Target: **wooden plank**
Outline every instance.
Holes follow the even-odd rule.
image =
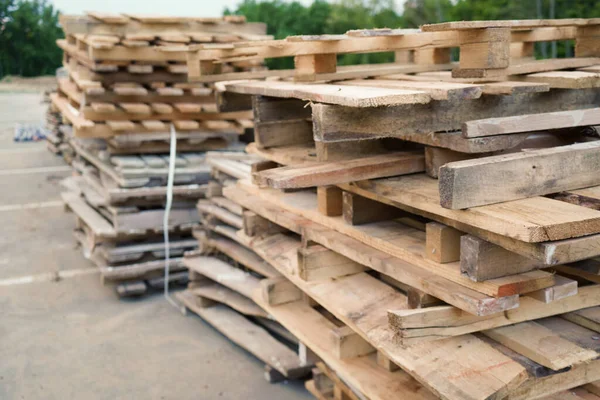
[[[316,151],[317,160],[321,162],[328,161],[348,161],[354,159],[389,154],[391,149],[386,149],[382,139],[375,139],[373,140],[369,140],[338,142],[330,142],[314,141],[314,144]]]
[[[433,307],[413,310],[390,311],[389,315],[391,326],[405,338],[414,338],[420,340],[435,340],[514,324],[561,314],[589,307],[595,307],[600,305],[600,285],[579,287],[577,295],[564,298],[547,304],[526,296],[521,298],[519,308],[507,311],[504,315],[500,315],[489,318],[476,317],[472,315],[458,311],[454,308],[446,306]]]
[[[526,82],[547,83],[551,88],[568,89],[573,89],[594,88],[600,86],[600,74],[580,71],[550,71],[548,72],[543,72],[521,76],[519,78]]]
[[[483,29],[467,29],[459,31],[460,51],[460,69],[497,69],[508,68],[510,61],[510,38],[511,34],[509,28],[492,27]]]
[[[342,207],[343,206],[342,193],[341,189],[335,186],[318,186],[317,189],[317,193],[318,209],[321,214],[328,216],[337,216],[342,215],[343,210]]]
[[[309,164],[272,169],[253,174],[253,182],[262,187],[270,187],[280,189],[301,188],[330,185],[361,180],[401,175],[424,171],[424,156],[418,152],[400,152],[390,154],[344,161]]]
[[[277,233],[285,231],[285,229],[273,223],[267,219],[251,211],[245,210],[243,213],[243,226],[244,232],[248,237],[271,235]]]
[[[431,99],[430,95],[422,91],[413,90],[358,87],[342,85],[324,84],[306,84],[270,81],[256,82],[237,83],[233,85],[228,85],[228,90],[238,93],[298,99],[363,108],[368,108],[401,104],[421,104],[428,103]]]
[[[539,130],[570,128],[570,127],[596,125],[600,124],[600,108],[587,109],[538,114],[534,114],[519,116],[468,121],[463,124],[462,132],[464,137],[478,137],[509,134]]]
[[[377,202],[367,198],[347,192],[343,192],[342,197],[342,215],[345,222],[351,225],[359,225],[388,220],[406,216],[408,214],[397,208],[391,207],[383,203]]]
[[[192,294],[224,304],[242,314],[250,316],[268,318],[268,314],[253,301],[226,287],[216,284],[210,284],[203,286],[189,290]]]
[[[302,298],[302,292],[294,284],[284,277],[282,275],[281,277],[265,279],[260,282],[262,297],[265,302],[271,306],[275,306],[301,300]]]
[[[300,55],[294,57],[295,72],[295,78],[298,80],[308,81],[315,80],[317,74],[330,73],[336,73],[337,59],[335,52],[332,54],[322,54]]]
[[[491,80],[498,79],[507,79],[505,78],[515,79],[515,75],[538,73],[557,70],[578,68],[598,64],[600,60],[592,57],[588,58],[578,58],[548,59],[542,60],[534,60],[512,65],[502,69],[454,69],[451,75],[455,78],[478,78]]]
[[[271,121],[265,122],[255,121],[254,132],[254,138],[257,146],[264,148],[288,146],[308,143],[312,143],[313,137],[312,125],[310,121],[305,119],[297,119],[295,120]]]
[[[598,19],[568,18],[570,19],[534,19],[512,20],[491,20],[469,21],[456,21],[433,24],[426,24],[421,26],[421,30],[425,32],[433,32],[454,30],[475,29],[481,29],[495,27],[518,28],[530,28],[556,26],[571,26],[590,25],[597,24]]]
[[[471,235],[464,235],[460,240],[460,251],[461,271],[475,281],[483,281],[509,275],[527,272],[544,266],[535,260],[530,259],[509,251],[501,247]]]
[[[92,18],[100,21],[107,24],[125,24],[129,22],[129,18],[121,14],[106,13],[100,12],[86,12],[87,15]]]
[[[489,82],[477,82],[482,88],[482,94],[495,95],[508,95],[543,92],[547,92],[551,89],[547,83],[541,83],[517,81],[511,81]],[[406,80],[425,82],[439,82],[462,83],[468,83],[473,80],[463,80],[459,78],[452,78],[452,71],[432,71],[430,72],[424,72],[414,75],[407,75],[397,74],[378,77],[377,79]]]
[[[445,304],[442,301],[418,289],[408,287],[407,292],[408,302],[409,308],[413,309],[420,308],[435,306]]]
[[[600,184],[600,161],[597,156],[600,142],[589,142],[553,148],[537,150],[449,163],[440,168],[440,199],[442,207],[454,209],[462,209],[520,199],[562,191],[582,188]],[[515,176],[509,182],[503,179],[507,176]],[[528,175],[522,171],[534,171]],[[502,186],[497,184],[503,182]]]
[[[324,247],[319,245],[316,245],[305,248],[298,249],[298,271],[300,278],[306,281],[312,281],[335,278],[365,271],[366,267]]]
[[[596,360],[588,363],[583,363],[573,367],[569,371],[558,374],[551,375],[544,378],[528,382],[524,384],[518,389],[513,392],[512,397],[516,400],[524,400],[534,398],[539,398],[543,396],[550,395],[562,390],[566,390],[572,394],[572,388],[579,385],[583,385],[591,381],[597,380],[600,375],[598,369],[600,362]],[[559,396],[553,400],[563,400]],[[596,399],[587,399],[590,400],[598,400]]]
[[[200,212],[209,214],[214,216],[225,223],[230,225],[239,229],[243,229],[243,221],[241,217],[228,211],[213,204],[207,200],[200,200],[197,204],[197,208]]]
[[[600,343],[598,343],[598,338],[596,332],[562,318],[558,317],[548,317],[536,322],[557,333],[562,337],[584,348],[592,350],[597,354],[600,349]]]
[[[290,98],[271,97],[258,95],[251,96],[252,104],[252,108],[254,113],[255,121],[261,122],[291,120],[300,119],[310,119],[311,115],[311,110],[306,107],[306,102],[298,99]],[[229,88],[225,83],[224,85]]]
[[[374,352],[377,350],[359,335],[346,325],[340,327],[332,330],[331,339],[334,344],[338,358],[343,359],[347,358],[360,357]]]
[[[237,204],[228,199],[225,198],[221,196],[214,196],[210,198],[210,201],[222,208],[226,209],[231,212],[239,216],[242,216],[243,210],[243,208]]]
[[[192,302],[185,302],[186,306],[191,309],[203,319],[220,332],[232,341],[252,354],[257,358],[269,365],[288,378],[297,378],[305,375],[308,371],[305,367],[301,365],[297,355],[291,350],[283,344],[272,337],[265,329],[258,326],[234,311],[226,307],[221,305],[205,308],[196,307],[192,306]]]
[[[577,281],[558,275],[555,278],[555,285],[551,287],[528,293],[527,296],[531,297],[539,301],[546,303],[550,303],[567,297],[574,296],[578,293],[578,285]]]
[[[572,342],[563,338],[558,334],[547,328],[535,322],[525,322],[517,324],[485,331],[483,333],[493,339],[538,363],[554,370],[559,370],[583,362],[590,361],[599,355],[594,351],[583,348]]]
[[[117,233],[112,225],[84,201],[79,195],[74,193],[64,192],[61,196],[67,207],[75,213],[80,218],[84,221],[87,226],[91,228],[95,236],[112,238],[117,237]]]
[[[585,385],[584,386],[583,388],[585,389],[589,392],[594,394],[598,396],[600,396],[600,382],[596,381]]]
[[[351,80],[338,83],[344,85],[402,89],[411,90],[417,90],[427,92],[433,100],[459,100],[476,99],[480,98],[483,91],[480,85],[448,82],[430,82],[418,81],[398,80],[384,79],[386,80],[372,79],[368,80]]]
[[[483,156],[486,154],[480,154],[476,155],[472,154],[453,151],[448,149],[429,146],[425,146],[425,166],[427,175],[436,179],[439,177],[439,168],[450,162],[459,161],[475,158],[479,156]]]
[[[561,317],[567,320],[582,326],[593,331],[600,332],[600,307],[593,307],[579,310],[568,313],[562,314]]]
[[[464,233],[445,225],[434,222],[430,222],[426,224],[426,248],[425,253],[427,258],[439,263],[445,263],[459,261],[461,257],[461,237]]]
[[[222,261],[212,257],[196,256],[198,257],[188,257],[184,258],[184,263],[190,270],[205,276],[218,283],[246,297],[252,299],[254,294],[260,290],[261,280],[250,274],[239,269],[233,267]]]
[[[267,263],[266,263],[250,250],[247,249],[230,240],[223,238],[212,238],[207,240],[210,247],[214,247],[234,260],[245,266],[249,269],[265,277],[270,278],[279,276],[280,274]]]
[[[548,270],[558,272],[564,275],[584,282],[587,281],[595,283],[600,283],[600,275],[596,272],[589,272],[584,269],[576,267],[578,266],[560,265],[562,266],[555,266]]]
[[[398,365],[397,365],[390,360],[384,353],[378,351],[377,354],[377,365],[388,371],[393,372],[397,371],[399,369]]]

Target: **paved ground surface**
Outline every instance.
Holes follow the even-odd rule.
[[[300,383],[270,385],[262,378],[264,365],[231,343],[196,316],[183,316],[159,295],[134,301],[120,301],[110,287],[103,287],[93,266],[83,258],[72,236],[73,216],[65,213],[59,202],[59,180],[69,174],[62,161],[45,150],[45,143],[12,143],[14,123],[37,123],[43,119],[44,109],[40,94],[0,92],[0,399],[293,399],[311,399]],[[70,276],[57,281],[51,277],[59,271]],[[39,167],[52,167],[52,172],[39,171]]]

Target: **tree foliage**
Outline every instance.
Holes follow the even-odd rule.
[[[61,63],[61,51],[56,45],[56,39],[61,38],[62,32],[58,24],[58,12],[45,0],[26,1],[22,0],[0,0],[0,76],[9,75],[34,76],[46,74],[52,74]]]

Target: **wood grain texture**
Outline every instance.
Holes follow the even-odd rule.
[[[415,90],[378,88],[328,84],[306,84],[276,81],[238,83],[230,86],[234,92],[248,94],[299,99],[362,108],[368,108],[401,104],[421,104],[428,103],[432,97],[426,92]]]
[[[535,322],[524,322],[518,324],[494,329],[483,332],[484,334],[517,352],[524,355],[529,358],[538,363],[554,370],[558,370],[583,362],[589,361],[597,357],[598,353],[595,351],[583,348],[575,343],[561,337],[559,332],[555,332]]]
[[[509,251],[501,247],[471,235],[464,235],[460,240],[460,251],[461,271],[475,281],[483,281],[509,275],[530,271],[543,266],[543,265],[535,260],[530,259]]]
[[[440,190],[440,202],[443,207],[453,209],[462,209],[504,202],[569,190],[583,188],[600,184],[600,142],[589,142],[553,148],[461,161],[450,163],[440,168],[439,186]]]
[[[442,306],[411,310],[390,311],[389,315],[391,324],[404,338],[419,338],[419,340],[433,340],[505,326],[513,324],[557,315],[590,307],[596,307],[600,305],[600,285],[579,287],[577,295],[564,298],[547,304],[526,296],[521,298],[519,308],[508,311],[501,315],[484,317],[471,315],[460,311],[455,308],[447,306]]]
[[[600,124],[600,108],[587,109],[526,115],[511,117],[496,118],[468,121],[463,124],[462,132],[464,137],[470,138],[487,136],[511,134],[516,133],[551,129],[570,128],[570,127],[596,125]]]
[[[253,182],[262,187],[270,187],[278,189],[303,188],[318,186],[323,186],[362,180],[401,175],[425,171],[424,156],[421,152],[400,152],[390,154],[344,161],[317,163],[271,169],[253,174]]]

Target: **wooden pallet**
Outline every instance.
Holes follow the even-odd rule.
[[[231,174],[247,180],[223,185],[221,191],[230,202],[224,202],[220,196],[211,197],[211,202],[202,201],[199,210],[203,215],[203,228],[195,232],[203,252],[210,254],[225,254],[227,258],[264,277],[260,283],[247,274],[222,264],[208,267],[202,259],[187,259],[188,267],[252,299],[302,340],[302,327],[308,324],[299,311],[286,318],[285,307],[307,307],[303,292],[328,311],[323,316],[337,327],[331,334],[335,357],[318,347],[313,350],[331,365],[356,392],[368,398],[391,398],[387,388],[393,383],[365,385],[364,377],[371,373],[383,376],[382,366],[392,372],[399,365],[442,398],[483,398],[491,395],[490,390],[517,398],[529,398],[552,394],[588,382],[579,378],[589,372],[586,357],[596,359],[598,346],[594,339],[598,326],[593,313],[581,314],[580,310],[558,316],[565,311],[599,305],[592,300],[599,298],[598,286],[580,281],[579,293],[571,290],[578,282],[561,277],[551,289],[521,296],[519,308],[499,314],[478,317],[459,311],[454,315],[448,310],[457,308],[446,305],[437,298],[402,281],[410,270],[407,262],[394,266],[389,256],[334,230],[309,220],[317,202],[297,201],[293,209],[263,198],[264,189],[249,190],[249,172],[226,167]],[[425,253],[430,252],[440,268],[460,257],[460,237],[441,224],[431,223],[427,227]],[[448,330],[488,323],[493,329],[484,332],[474,331],[447,336],[440,341],[435,337],[402,336],[406,333],[424,333],[427,329],[400,327],[392,322],[402,320],[408,324],[431,323],[442,332],[440,325],[454,318],[462,319]],[[489,362],[496,357],[508,357],[494,366],[469,366],[468,371],[477,370],[477,381],[461,373],[461,386],[453,388],[452,379],[473,352],[486,355],[477,358]],[[431,353],[451,358],[443,362],[437,361],[435,379],[429,374],[421,379],[419,368],[414,362]],[[513,383],[497,384],[497,369],[500,364],[505,368],[509,365],[523,369],[521,376],[513,369]],[[563,350],[558,356],[535,344],[535,339],[552,337],[563,344],[552,347]],[[374,237],[393,237],[373,230],[392,221],[362,222],[360,226]],[[396,387],[396,391],[419,398],[430,396],[428,392],[411,385]],[[425,228],[418,218],[404,214],[399,217],[397,225]],[[349,363],[355,360],[369,361],[371,366],[349,374]],[[251,171],[260,170],[266,166],[264,161],[253,164]],[[356,204],[359,209],[373,209],[376,204]],[[218,153],[210,157],[217,167],[223,167],[218,162]],[[571,368],[563,369],[573,359],[578,359]],[[264,261],[276,269],[264,270]],[[432,289],[434,280],[430,278],[426,289]],[[286,196],[303,194],[296,191],[282,194]],[[410,347],[398,346],[404,340]],[[468,346],[464,358],[459,354]],[[523,345],[523,337],[532,340]],[[302,237],[296,236],[289,231],[300,233]],[[383,327],[393,333],[388,336]],[[414,241],[404,247],[414,246]]]
[[[380,329],[375,328],[377,319],[375,317],[376,310],[384,311],[381,319],[383,325],[387,324],[385,313],[399,294],[393,295],[387,291],[391,289],[384,283],[362,272],[345,275],[339,272],[335,280],[320,278],[310,281],[304,281],[302,277],[300,259],[292,254],[302,248],[301,243],[292,237],[284,234],[279,233],[272,236],[266,235],[264,231],[258,233],[253,237],[248,237],[239,231],[236,236],[238,241],[230,241],[230,245],[237,242],[238,250],[245,246],[249,246],[256,254],[265,259],[284,276],[292,281],[295,285],[289,285],[289,281],[271,278],[269,283],[263,282],[259,285],[250,282],[248,274],[234,279],[233,276],[238,274],[234,268],[219,264],[219,268],[213,265],[206,267],[207,263],[204,259],[191,259],[185,262],[192,270],[199,271],[216,281],[220,273],[231,278],[220,281],[232,289],[240,292],[253,299],[260,305],[259,299],[269,302],[271,314],[278,319],[277,311],[293,307],[306,306],[300,295],[296,292],[299,288],[341,320],[345,324],[349,324],[344,330],[351,328],[340,337],[342,330],[338,327],[337,334],[332,334],[332,337],[338,337],[340,341],[336,346],[338,356],[337,365],[342,364],[341,370],[345,372],[345,368],[351,360],[365,360],[370,359],[375,369],[373,373],[383,373],[381,367],[376,367],[375,350],[380,352],[381,365],[385,364],[386,355],[397,355],[396,351],[415,351],[415,356],[420,351],[425,351],[425,342],[416,347],[400,350],[397,344],[382,346],[385,335],[381,336]],[[460,338],[467,340],[462,346],[472,346],[477,342],[481,347],[476,351],[490,354],[509,354],[516,359],[506,358],[519,365],[519,361],[527,366],[528,383],[524,383],[519,389],[514,389],[514,393],[526,398],[532,394],[534,389],[538,393],[551,393],[560,389],[555,385],[559,382],[567,387],[575,382],[575,375],[568,371],[554,372],[549,368],[511,352],[510,348],[495,342],[494,347],[488,338],[468,335]],[[296,312],[296,323],[290,322],[295,317],[289,317],[286,322],[279,321],[300,338],[303,338],[289,326],[296,328],[307,323],[303,318],[297,315],[304,315]],[[358,377],[345,374],[345,378],[361,389],[365,387],[363,381],[367,368],[363,368],[363,372]],[[363,393],[370,398],[387,398],[381,393],[374,390],[374,386],[381,388],[389,385],[369,385]],[[271,206],[278,224],[282,223],[286,217],[285,212],[275,209]],[[434,390],[438,384],[442,385],[443,378],[434,383],[430,377],[425,379],[426,385]],[[454,398],[446,383],[443,383],[444,392],[438,394],[445,398]],[[544,324],[565,324],[560,317],[544,321]],[[463,384],[459,396],[470,396],[477,397],[474,392],[470,394]],[[343,297],[342,293],[348,293],[360,300],[351,301],[350,298],[337,299],[338,295]],[[458,367],[457,362],[453,361],[448,363],[447,368],[451,368],[455,374]],[[419,376],[418,368],[411,366],[410,370],[413,375]],[[372,353],[372,358],[354,357]],[[369,297],[373,297],[372,302],[378,306],[369,307],[370,302]],[[438,362],[436,364],[439,371],[445,368]],[[355,314],[361,316],[357,320],[350,316]],[[419,396],[428,396],[421,389]],[[456,352],[452,352],[454,361],[458,356]],[[403,387],[402,391],[410,392],[407,387]],[[586,357],[596,357],[590,353],[587,353]],[[257,199],[250,199],[251,203],[256,203]],[[351,303],[362,310],[352,308]],[[482,376],[479,372],[477,375],[481,382]],[[251,262],[241,263],[249,266]],[[478,391],[482,386],[478,382]],[[226,187],[225,194],[230,191]],[[306,222],[302,225],[307,228]],[[438,346],[433,343],[429,346]],[[232,254],[231,247],[228,251]],[[244,225],[244,229],[250,229]],[[473,352],[472,348],[467,352]],[[362,250],[357,248],[358,253]],[[222,241],[227,239],[217,239]],[[539,384],[543,381],[544,385]]]
[[[295,56],[295,71],[255,74],[226,74],[221,80],[254,78],[272,76],[288,77],[293,75],[296,80],[335,80],[337,72],[337,54],[389,51],[402,51],[398,57],[399,61],[407,60],[406,52],[413,51],[412,57],[417,64],[431,64],[444,65],[450,62],[450,48],[459,47],[462,56],[458,68],[453,71],[453,77],[472,78],[503,79],[508,76],[549,71],[557,69],[586,67],[598,63],[597,42],[600,19],[565,19],[553,20],[490,21],[456,22],[423,26],[420,30],[410,29],[381,29],[350,31],[344,35],[292,36],[286,39],[252,42],[241,42],[225,45],[201,45],[189,46],[194,52],[187,61],[191,79],[211,81],[211,75],[219,75],[219,64],[225,62]],[[576,40],[576,58],[547,61],[532,61],[527,59],[533,57],[533,43],[541,41],[570,40]],[[358,78],[404,72],[393,72],[381,73],[363,66],[355,68],[353,78]],[[343,70],[337,79],[349,79]],[[520,59],[511,61],[511,57]]]
[[[53,107],[60,111],[64,119],[73,125],[73,132],[76,137],[91,138],[108,138],[123,133],[137,133],[168,132],[172,123],[177,130],[201,132],[243,133],[245,127],[249,125],[247,120],[249,116],[247,112],[222,113],[216,112],[184,113],[174,111],[167,114],[156,113],[149,105],[142,103],[131,104],[134,108],[138,106],[151,113],[134,113],[128,112],[124,109],[109,105],[112,111],[104,112],[95,112],[92,107],[84,107],[85,115],[76,109],[69,103],[68,98],[53,93],[52,97]],[[174,108],[167,105],[170,110]],[[126,108],[129,104],[123,104]]]

